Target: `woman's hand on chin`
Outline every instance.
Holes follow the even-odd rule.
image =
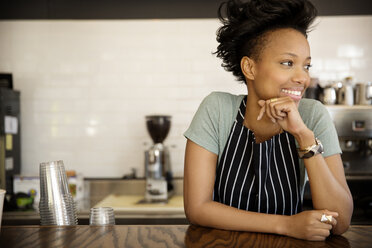
[[[282,129],[290,133],[295,136],[299,135],[308,129],[304,123],[299,113],[298,108],[296,102],[292,98],[288,97],[282,97],[278,98],[274,98],[266,100],[259,100],[258,104],[261,108],[260,112],[256,120],[262,120],[265,116],[274,123],[278,123]]]

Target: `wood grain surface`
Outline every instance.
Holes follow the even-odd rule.
[[[140,225],[132,226],[116,225],[107,227],[87,226],[63,227],[31,226],[4,226],[1,228],[0,243],[0,248],[25,247],[29,248],[36,247],[48,248],[53,247],[103,247],[149,247],[153,248],[162,247],[250,247],[310,247],[314,248],[323,247],[361,247],[365,248],[372,247],[372,226],[352,226],[343,236],[332,236],[323,242],[311,242],[278,235],[221,230],[190,225],[166,225],[162,226],[158,225],[150,226]]]

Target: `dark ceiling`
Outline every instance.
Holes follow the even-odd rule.
[[[0,0],[0,19],[4,20],[9,19],[154,19],[177,18],[216,18],[218,5],[224,0]],[[338,15],[372,15],[372,0],[311,0],[318,9],[319,15],[323,16]]]

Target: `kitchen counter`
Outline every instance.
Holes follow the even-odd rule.
[[[85,185],[86,197],[82,200],[78,200],[77,213],[78,221],[79,225],[85,225],[89,224],[89,212],[91,207],[98,206],[108,206],[114,208],[116,224],[143,224],[150,225],[169,224],[176,225],[189,224],[184,214],[182,197],[183,189],[183,179],[174,179],[174,195],[169,199],[168,204],[158,203],[145,204],[147,203],[138,204],[138,202],[144,198],[145,183],[145,179],[90,179],[85,181]],[[38,225],[40,222],[40,217],[38,211],[4,211],[3,216],[3,225]]]
[[[167,214],[180,215],[184,216],[183,197],[182,195],[177,195],[173,196],[166,202],[150,203],[144,202],[144,196],[140,195],[119,195],[111,194],[96,204],[94,207],[113,207],[114,211],[119,213],[136,214]]]
[[[107,227],[89,226],[52,227],[42,226],[4,226],[1,228],[0,243],[0,247],[68,247],[150,247],[152,248],[161,247],[258,247],[351,247],[355,248],[362,247],[364,248],[372,246],[372,226],[351,226],[349,230],[341,236],[330,236],[326,241],[318,242],[305,241],[284,236],[269,234],[245,232],[229,231],[200,227],[192,225],[173,225],[161,226],[143,225],[139,226],[121,225],[116,225]]]
[[[183,195],[175,195],[170,198],[167,203],[144,203],[140,201],[144,199],[144,195],[124,195],[110,194],[94,205],[93,207],[112,207],[114,210],[116,223],[119,224],[189,224],[184,213],[183,202]],[[3,212],[3,225],[38,225],[40,222],[40,214],[36,211],[27,211],[23,212]],[[84,207],[77,211],[78,219],[78,223],[81,225],[85,225],[89,224],[89,215],[90,207],[87,202]]]

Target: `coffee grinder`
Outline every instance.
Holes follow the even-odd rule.
[[[153,141],[153,145],[145,152],[145,169],[146,183],[145,202],[166,202],[173,193],[172,175],[169,152],[168,148],[162,143],[167,136],[170,129],[171,120],[171,116],[155,115],[146,116],[146,121],[147,129]]]

